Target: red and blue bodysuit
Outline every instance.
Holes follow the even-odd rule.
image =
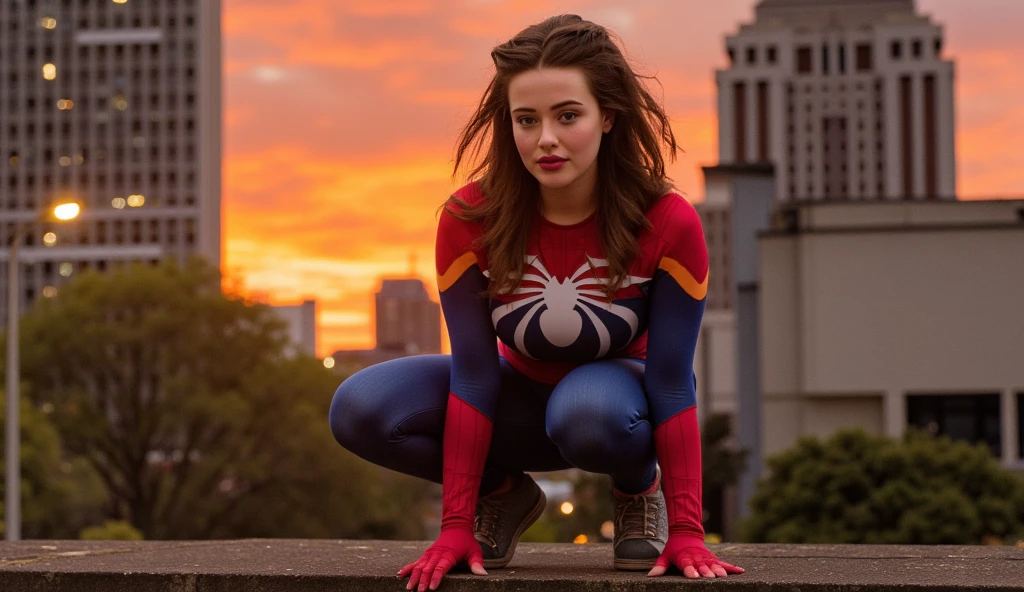
[[[642,380],[654,441],[670,523],[670,547],[704,545],[701,518],[700,446],[697,418],[693,359],[707,292],[708,257],[700,220],[692,205],[673,192],[656,201],[646,214],[652,226],[638,236],[639,253],[629,268],[629,275],[610,300],[605,294],[608,266],[599,243],[596,215],[571,226],[555,225],[538,215],[527,252],[521,286],[514,293],[489,299],[479,296],[490,284],[487,254],[477,244],[483,228],[443,211],[439,224],[436,247],[438,285],[452,346],[450,381],[443,437],[443,528],[471,528],[480,481],[491,440],[497,398],[502,385],[499,357],[531,380],[553,386],[576,369],[597,361],[619,358],[646,360]],[[461,188],[455,195],[472,206],[485,198],[476,183]]]

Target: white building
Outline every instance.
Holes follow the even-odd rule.
[[[98,0],[16,0],[0,2],[0,205],[0,257],[6,267],[6,249],[16,222],[32,225],[20,254],[23,309],[40,296],[52,295],[77,272],[87,268],[102,270],[128,262],[150,262],[199,254],[218,267],[221,259],[221,47],[220,0],[177,0],[173,2]],[[57,227],[34,222],[38,214],[68,197],[83,205],[80,219]],[[49,231],[56,233],[56,243],[47,247],[43,236]],[[0,308],[6,310],[6,290],[0,290]]]
[[[925,203],[912,201],[850,204],[801,204],[777,217],[771,229],[759,238],[762,449],[766,456],[794,445],[800,436],[826,436],[843,427],[862,427],[870,433],[898,438],[911,424],[962,440],[985,443],[1006,467],[1024,469],[1024,315],[1021,304],[1024,291],[1024,200]]]
[[[772,162],[775,166],[779,201],[888,198],[950,199],[956,195],[954,116],[954,64],[942,57],[944,30],[925,16],[916,14],[913,0],[764,0],[757,5],[755,22],[741,26],[738,32],[725,38],[731,67],[717,72],[719,128],[719,163]]]
[[[725,165],[705,168],[708,202],[704,211],[708,248],[731,252],[729,287],[716,280],[709,284],[708,305],[695,359],[699,408],[733,415],[736,440],[752,454],[735,491],[726,491],[725,532],[747,513],[746,503],[765,470],[765,458],[794,445],[801,436],[827,437],[838,429],[860,427],[873,434],[897,438],[911,425],[960,440],[985,444],[1006,468],[1024,470],[1024,324],[1019,297],[1024,291],[1024,200],[962,201],[893,200],[777,203],[770,165]],[[722,301],[727,290],[731,309],[711,306]]]

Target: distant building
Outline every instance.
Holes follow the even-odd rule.
[[[77,1],[17,1],[0,3],[0,122],[0,246],[5,251],[16,221],[32,225],[21,252],[21,305],[24,310],[37,298],[55,294],[61,285],[85,269],[103,270],[130,262],[152,262],[198,254],[217,267],[221,260],[221,0],[89,2]],[[54,226],[34,221],[37,215],[65,198],[77,200],[83,208],[79,220]],[[55,245],[44,246],[44,234],[51,229],[56,235]],[[6,310],[6,290],[0,290],[0,308]]]
[[[375,294],[376,312],[376,343],[378,349],[403,351],[408,355],[422,353],[441,353],[440,305],[431,301],[422,280],[411,279],[383,279],[380,291]]]
[[[725,228],[711,228],[708,245],[724,242],[737,259],[731,262],[732,310],[711,307],[713,282],[695,359],[699,407],[733,415],[736,437],[751,452],[750,463],[735,490],[725,492],[724,530],[729,533],[746,509],[767,457],[794,445],[801,436],[827,437],[840,428],[860,427],[875,435],[898,437],[912,425],[955,439],[985,444],[1006,468],[1024,470],[1024,340],[1024,321],[1019,301],[1024,289],[1024,200],[962,201],[774,202],[772,167],[764,165],[721,165],[704,169],[711,210],[722,210],[718,201],[730,202],[728,238],[717,237]]]
[[[954,63],[943,58],[943,28],[916,12],[913,0],[762,0],[756,7],[756,19],[725,39],[730,66],[717,72],[720,164],[772,162],[775,166],[779,201],[853,199],[953,199],[956,193],[954,118]]]
[[[278,316],[287,323],[289,341],[288,354],[293,355],[300,353],[315,357],[317,349],[316,300],[306,300],[297,305],[275,306],[271,307]]]
[[[375,294],[376,324],[376,348],[366,350],[339,350],[332,354],[337,367],[345,369],[359,368],[410,355],[441,353],[440,305],[431,300],[422,281],[414,278],[397,279],[383,279],[380,291]]]
[[[938,199],[955,199],[955,142],[953,126],[953,62],[942,58],[943,29],[915,11],[914,0],[762,0],[755,8],[755,20],[725,39],[731,67],[715,73],[718,87],[719,161],[723,167],[708,167],[705,202],[696,206],[701,216],[709,252],[710,273],[706,312],[695,363],[704,380],[698,382],[698,394],[706,411],[733,413],[736,408],[736,328],[734,278],[733,196],[714,178],[730,166],[765,166],[774,174],[774,198],[778,203]]]
[[[759,237],[762,442],[765,455],[793,446],[800,436],[827,436],[841,427],[861,427],[873,434],[897,438],[911,425],[962,440],[984,443],[1006,467],[1024,470],[1024,315],[1021,304],[1024,291],[1024,200],[925,203],[916,201],[845,204],[801,204],[779,210],[769,231]]]

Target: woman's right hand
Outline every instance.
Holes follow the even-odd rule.
[[[481,549],[472,532],[459,529],[451,529],[442,532],[435,543],[428,548],[419,560],[403,567],[398,573],[399,579],[410,574],[410,580],[405,589],[410,590],[416,589],[420,592],[427,590],[436,590],[445,574],[454,566],[461,563],[468,563],[472,573],[479,575],[488,575],[484,569]]]

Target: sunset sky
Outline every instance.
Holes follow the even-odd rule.
[[[327,355],[337,349],[372,347],[372,295],[382,277],[417,274],[437,298],[432,255],[437,208],[455,186],[450,176],[454,140],[490,78],[490,49],[524,27],[556,13],[575,13],[615,30],[641,71],[658,76],[675,133],[685,151],[670,172],[681,192],[694,202],[704,199],[699,167],[717,162],[714,70],[725,66],[723,37],[753,18],[754,0],[723,0],[719,2],[566,0],[560,1],[519,0],[224,0],[225,107],[224,182],[224,271],[248,292],[273,304],[292,304],[306,298],[317,299],[319,314],[318,355]],[[956,61],[957,187],[962,198],[1024,196],[1024,69],[1020,65],[1019,25],[1024,21],[1024,0],[917,0],[918,9],[946,27],[946,55]]]

